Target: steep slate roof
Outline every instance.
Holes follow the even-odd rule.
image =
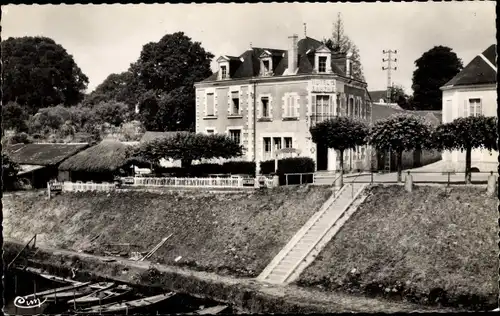
[[[189,132],[183,131],[175,132],[169,131],[171,132],[158,132],[149,131],[145,132],[140,141],[140,143],[148,142],[156,139],[163,138],[167,138],[173,137],[177,134],[180,133],[184,134],[185,133],[191,133]]]
[[[387,90],[377,90],[375,91],[370,91],[368,92],[370,95],[373,102],[379,102],[380,99],[382,99],[385,101],[387,98]]]
[[[16,144],[6,147],[5,150],[11,159],[15,162],[19,164],[49,166],[56,165],[68,158],[87,148],[90,145],[86,143],[60,144],[48,143],[35,143],[33,144]]]
[[[230,70],[231,79],[237,79],[250,78],[258,76],[260,72],[260,56],[263,52],[268,51],[271,53],[273,60],[273,68],[274,76],[282,76],[285,71],[288,67],[288,51],[283,49],[265,48],[252,47],[252,48],[244,52],[238,57],[233,57],[238,59],[242,58],[244,60],[238,64],[235,62],[237,66],[236,70]],[[298,41],[297,45],[298,57],[298,70],[297,74],[311,74],[314,67],[314,55],[310,53],[306,54],[309,50],[313,51],[323,45],[321,41],[308,37],[306,37]],[[334,59],[332,58],[331,66],[334,73],[345,77],[345,73],[338,66],[334,64]],[[212,81],[217,80],[218,72],[216,72],[202,82]],[[231,56],[223,55],[228,58]]]
[[[478,55],[459,73],[442,87],[461,86],[470,85],[489,84],[493,84],[497,82],[497,73],[483,58]],[[494,44],[489,47],[482,53],[484,57],[497,67],[496,56],[496,44]]]

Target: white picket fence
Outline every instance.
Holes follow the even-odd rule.
[[[225,188],[237,188],[244,187],[244,178],[222,178],[218,177],[214,178],[189,178],[167,177],[163,178],[143,177],[134,177],[134,186],[150,186],[165,187],[169,186],[174,187],[202,187]]]
[[[258,178],[245,178],[241,177],[227,178],[220,177],[206,178],[188,178],[166,177],[162,178],[144,177],[127,178],[124,184],[130,183],[134,186],[157,187],[174,187],[185,188],[189,187],[194,188],[244,188],[242,187],[250,188],[255,187],[257,182],[257,186],[273,187],[273,179],[268,177]],[[114,183],[70,182],[49,182],[47,187],[49,198],[52,192],[75,192],[96,191],[107,192],[116,190],[118,186]]]
[[[77,183],[69,182],[63,182],[62,187],[62,191],[69,192],[73,192],[96,191],[101,191],[108,192],[116,189],[116,185],[113,183],[89,183],[75,182]]]

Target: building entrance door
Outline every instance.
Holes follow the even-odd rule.
[[[320,143],[318,144],[317,145],[317,155],[316,159],[317,169],[318,171],[327,170],[328,168],[328,149],[326,145]]]

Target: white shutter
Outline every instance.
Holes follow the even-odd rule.
[[[297,95],[295,98],[295,117],[300,118],[300,95]]]
[[[259,96],[259,98],[254,101],[254,102],[257,107],[257,119],[262,117],[262,106],[261,99]],[[254,98],[257,98],[257,96],[254,96]]]
[[[481,115],[482,115],[482,101],[480,98],[479,101],[476,105],[476,116]]]
[[[217,92],[218,91],[215,91],[214,96],[214,101],[213,105],[214,111],[214,116],[217,116],[218,112],[218,106],[217,106],[218,104],[217,99],[218,101]]]
[[[227,96],[228,94],[227,110],[227,114],[229,115],[233,114],[232,111],[232,93],[228,88],[228,92]]]
[[[272,96],[269,96],[269,118],[272,119],[273,117],[273,108],[272,103],[273,105],[272,100]]]
[[[464,100],[464,110],[463,114],[465,118],[466,117],[468,116],[468,107],[467,100]]]

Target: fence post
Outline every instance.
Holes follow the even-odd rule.
[[[300,184],[302,185],[303,174],[301,172],[300,177]]]
[[[51,197],[50,183],[51,182],[47,182],[48,197],[49,201]]]
[[[496,179],[497,180],[495,175],[494,175],[492,171],[488,177],[488,182],[487,191],[488,195],[493,196],[495,195],[497,187]]]
[[[450,185],[450,172],[447,172],[448,176],[447,179],[448,177],[447,184],[448,188]]]
[[[373,179],[374,181],[373,176],[373,170],[370,170],[371,180],[371,184],[373,184]]]
[[[288,174],[285,174],[285,181],[286,179],[285,183],[286,181],[286,186],[288,186]]]
[[[410,171],[408,171],[408,174],[405,180],[405,188],[407,192],[412,192],[413,187],[413,183],[412,174],[411,176]]]

